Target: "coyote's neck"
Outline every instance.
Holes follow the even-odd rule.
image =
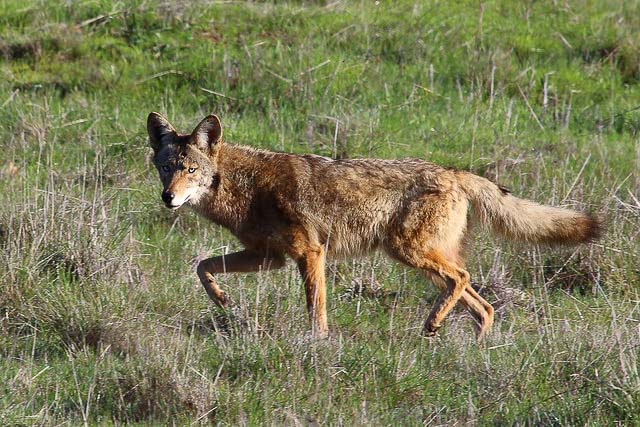
[[[259,185],[256,180],[265,164],[265,159],[274,153],[252,149],[248,147],[223,144],[218,155],[218,176],[213,179],[211,186],[205,195],[193,208],[199,213],[208,219],[227,228],[235,234],[239,232],[248,219],[249,211]]]

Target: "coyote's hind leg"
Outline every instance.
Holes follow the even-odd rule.
[[[449,261],[438,251],[432,250],[427,252],[417,267],[439,277],[446,285],[439,296],[434,306],[428,316],[424,325],[423,333],[428,336],[434,335],[440,327],[444,319],[464,293],[469,283],[469,276],[468,272]]]
[[[476,331],[477,336],[478,340],[482,340],[486,335],[491,328],[493,324],[494,320],[494,310],[493,306],[489,303],[472,288],[470,284],[466,288],[461,300],[464,305],[465,301],[464,296],[468,294],[471,297],[484,309],[484,314],[481,319],[476,319],[478,322],[478,327]]]
[[[493,324],[493,307],[486,301],[469,285],[464,290],[460,298],[460,302],[469,312],[472,316],[477,339],[480,340],[484,337]],[[446,282],[438,275],[426,271],[424,275],[437,287],[442,291],[446,290]]]

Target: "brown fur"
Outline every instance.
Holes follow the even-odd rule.
[[[514,197],[490,181],[467,172],[450,170],[421,160],[378,160],[374,159],[334,160],[319,156],[278,153],[222,143],[222,130],[219,119],[212,115],[205,118],[190,135],[179,135],[160,114],[150,113],[148,120],[148,130],[156,164],[163,184],[163,199],[168,207],[176,209],[186,203],[206,218],[229,229],[245,247],[244,251],[205,260],[198,267],[198,274],[210,298],[222,307],[228,304],[227,297],[217,284],[213,275],[219,273],[256,271],[283,267],[286,255],[295,260],[304,282],[308,310],[314,334],[323,337],[328,335],[324,265],[326,257],[359,255],[378,249],[383,250],[392,258],[423,271],[442,292],[424,324],[424,332],[429,335],[436,333],[448,313],[459,300],[473,315],[480,338],[493,324],[493,307],[472,289],[460,250],[466,232],[469,206],[482,223],[505,237],[529,242],[573,244],[589,241],[597,236],[599,228],[597,221],[581,212],[541,205]]]

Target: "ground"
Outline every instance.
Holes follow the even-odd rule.
[[[5,0],[0,13],[0,419],[1,425],[158,423],[283,424],[479,424],[592,425],[637,423],[640,409],[639,345],[640,151],[640,7],[637,2],[584,1],[572,2],[214,2],[96,1],[58,2]],[[221,116],[227,141],[275,150],[343,157],[421,158],[488,176],[524,198],[590,211],[605,221],[603,239],[582,248],[541,248],[507,244],[481,231],[468,245],[468,264],[473,284],[497,309],[495,329],[485,342],[477,344],[468,315],[457,309],[436,338],[421,338],[420,329],[437,293],[421,276],[378,255],[328,265],[330,339],[318,342],[309,338],[303,291],[295,266],[273,273],[221,277],[235,306],[226,312],[211,305],[194,272],[198,259],[239,248],[231,235],[184,209],[171,213],[160,204],[160,183],[151,165],[145,123],[149,111],[163,112],[180,130],[188,131],[209,112]]]

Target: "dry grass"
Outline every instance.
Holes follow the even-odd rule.
[[[11,1],[0,15],[1,42],[0,125],[0,419],[1,425],[56,424],[355,424],[513,424],[560,425],[636,423],[640,407],[639,345],[640,159],[636,33],[637,7],[603,2],[581,8],[556,5],[483,5],[401,3],[392,11],[383,4],[192,5],[185,3],[28,6]],[[331,339],[317,342],[310,338],[298,275],[293,266],[269,274],[228,276],[221,279],[235,306],[226,312],[211,306],[196,278],[192,259],[237,248],[233,237],[187,212],[168,213],[158,204],[158,182],[149,164],[144,119],[149,110],[164,111],[185,129],[211,109],[222,114],[229,140],[275,149],[339,156],[421,157],[478,172],[501,182],[517,194],[543,202],[591,210],[606,221],[606,233],[598,243],[575,250],[510,246],[482,233],[468,247],[473,285],[498,308],[494,331],[482,345],[474,342],[470,317],[460,310],[452,314],[438,339],[420,338],[420,328],[436,294],[419,276],[377,255],[328,266]],[[74,37],[64,37],[61,28],[73,28]]]

